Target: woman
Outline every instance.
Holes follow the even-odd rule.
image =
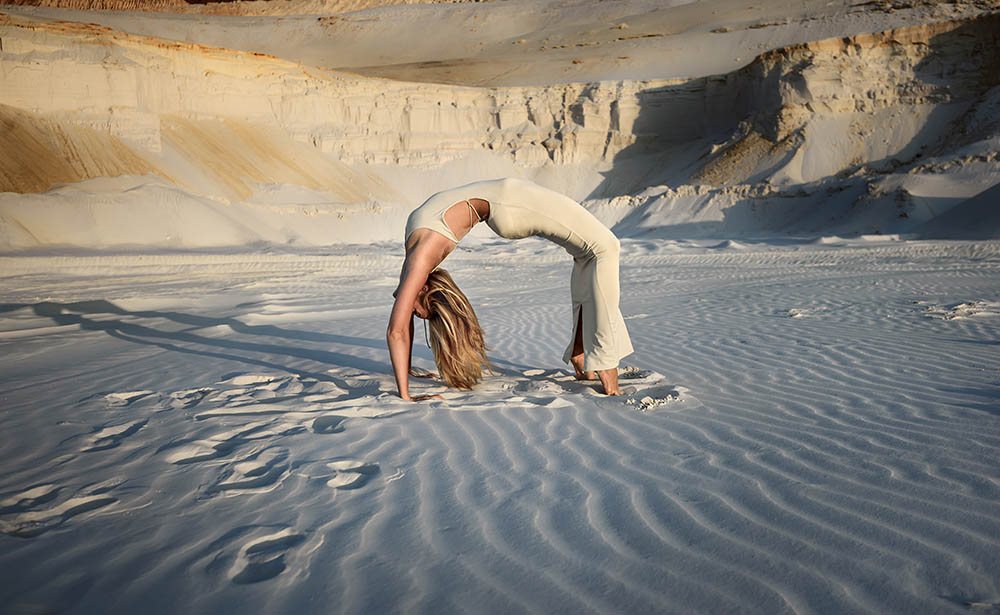
[[[413,332],[413,315],[427,319],[436,363],[444,381],[451,386],[468,390],[482,378],[482,368],[488,365],[482,331],[471,305],[446,272],[437,268],[472,228],[482,220],[501,237],[515,239],[538,235],[561,245],[575,258],[571,282],[573,309],[573,335],[562,359],[574,366],[578,379],[600,379],[606,394],[619,395],[617,372],[618,360],[634,351],[619,308],[619,242],[611,231],[579,204],[568,197],[525,180],[501,179],[478,182],[436,193],[410,214],[406,227],[404,260],[387,331],[387,342],[400,397],[413,401],[441,396],[410,396],[408,388]]]

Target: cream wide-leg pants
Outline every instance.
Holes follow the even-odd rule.
[[[571,277],[571,288],[573,323],[572,335],[563,357],[564,361],[570,364],[578,327],[582,327],[582,336],[584,356],[584,371],[591,371],[617,368],[621,358],[634,352],[619,305],[620,296],[619,273],[619,241],[606,227],[598,240],[588,237],[588,253],[574,257],[574,265]]]

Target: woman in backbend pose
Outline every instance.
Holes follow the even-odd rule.
[[[574,258],[571,286],[573,307],[573,334],[562,359],[574,366],[578,380],[599,378],[607,395],[619,395],[617,367],[620,359],[634,351],[619,306],[619,242],[612,232],[578,203],[561,194],[525,180],[501,179],[473,183],[436,193],[410,214],[406,227],[404,260],[387,331],[387,342],[400,397],[415,400],[438,396],[409,396],[409,384],[414,314],[429,321],[430,342],[441,377],[451,387],[469,389],[481,379],[483,367],[489,365],[482,330],[470,303],[448,273],[438,267],[476,223],[484,221],[495,233],[507,239],[541,236],[563,246]]]

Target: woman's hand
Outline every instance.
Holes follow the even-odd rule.
[[[433,399],[438,399],[442,400],[444,399],[441,395],[437,394],[431,395],[420,395],[411,397],[406,400],[411,401],[421,401]]]
[[[441,378],[436,372],[424,370],[419,368],[411,367],[409,371],[409,375],[416,378],[422,378],[438,380]]]

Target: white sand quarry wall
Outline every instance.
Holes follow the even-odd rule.
[[[279,125],[295,140],[312,145],[346,163],[440,164],[474,150],[500,150],[522,164],[578,162],[612,155],[635,140],[631,129],[640,109],[637,93],[658,84],[638,82],[563,85],[544,88],[483,89],[400,82],[328,73],[271,57],[122,34],[100,26],[67,23],[49,24],[8,17],[0,19],[4,51],[0,59],[0,103],[38,113],[53,114],[109,132],[141,149],[157,153],[162,145],[162,116],[174,115],[192,119],[229,118],[259,124]]]
[[[589,196],[607,198],[653,188],[661,215],[647,216],[646,228],[666,225],[682,229],[697,218],[716,231],[822,230],[824,217],[803,209],[819,207],[826,196],[838,192],[840,230],[891,232],[947,210],[936,194],[922,195],[938,205],[917,213],[908,183],[887,181],[891,173],[938,174],[961,170],[976,176],[974,195],[996,184],[997,86],[1000,81],[1000,15],[988,15],[787,47],[765,53],[742,69],[723,75],[688,80],[607,82],[540,87],[472,88],[363,78],[326,72],[268,56],[130,35],[92,24],[38,21],[0,14],[0,119],[9,127],[0,138],[0,192],[41,192],[56,184],[103,176],[155,174],[193,194],[235,203],[249,199],[262,184],[291,184],[325,192],[333,203],[357,203],[375,200],[412,205],[413,194],[388,184],[370,169],[384,164],[433,170],[478,152],[491,152],[528,174],[557,175],[560,168],[588,168],[605,176]],[[752,216],[760,198],[787,200],[788,193],[803,196],[790,216]],[[619,224],[631,211],[606,214],[609,224]],[[708,201],[686,199],[684,191],[710,194]],[[861,202],[865,215],[850,213]],[[809,218],[808,229],[795,223]]]

